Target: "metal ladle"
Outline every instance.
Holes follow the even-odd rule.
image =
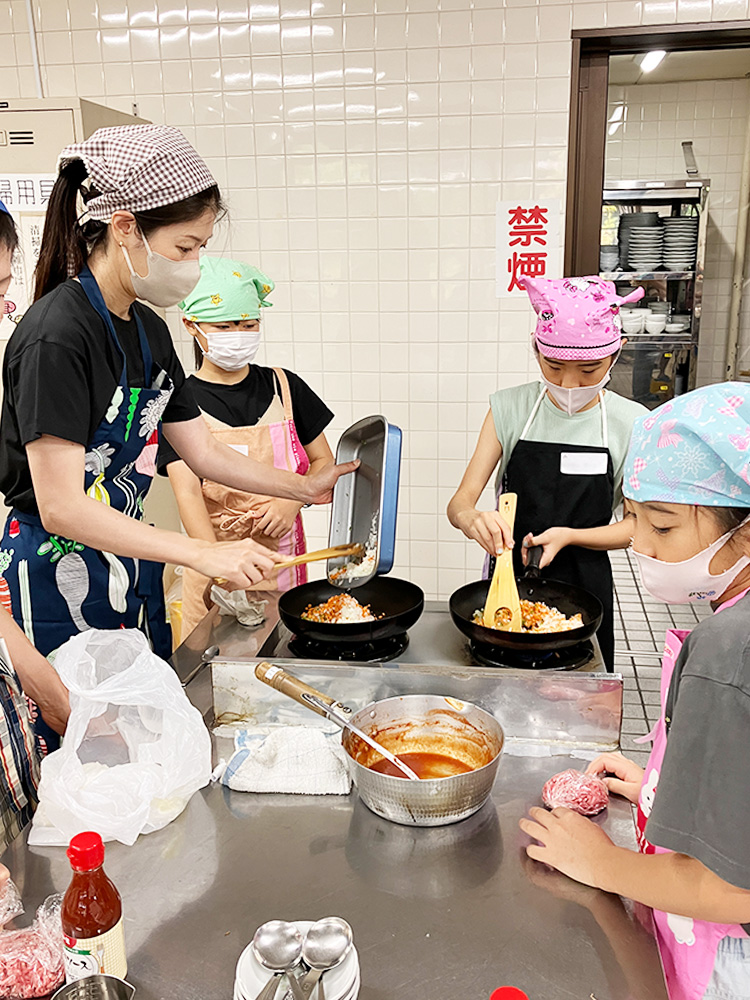
[[[311,970],[304,978],[301,985],[307,999],[312,993],[318,983],[318,1000],[325,1000],[322,977],[325,972],[341,964],[351,949],[353,941],[353,932],[348,922],[339,917],[328,917],[317,921],[308,929],[303,945],[302,958]]]
[[[333,722],[343,730],[349,730],[374,749],[383,757],[400,770],[407,779],[420,781],[419,777],[413,770],[390,751],[372,737],[351,723],[347,717],[351,712],[350,708],[330,697],[323,694],[278,666],[263,662],[256,666],[255,674],[258,679],[303,705]]]
[[[260,964],[274,974],[258,995],[255,1000],[271,1000],[275,998],[279,983],[283,976],[299,962],[303,949],[303,938],[297,927],[288,921],[273,920],[263,924],[256,931],[251,944],[253,954]],[[305,1000],[305,995],[295,977],[291,974],[287,977],[296,1000]]]

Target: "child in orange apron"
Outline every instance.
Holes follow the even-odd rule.
[[[750,767],[750,387],[743,383],[724,383],[679,396],[635,423],[623,481],[627,515],[633,527],[633,548],[644,586],[655,599],[670,603],[711,603],[716,613],[690,631],[668,630],[662,669],[660,718],[651,734],[652,750],[645,770],[619,754],[603,754],[588,767],[591,773],[607,772],[609,792],[623,795],[636,805],[639,853],[615,846],[597,824],[567,809],[535,810],[520,825],[535,841],[526,853],[585,884],[620,894],[651,907],[670,1000],[744,1000],[750,993]]]
[[[205,257],[201,261],[201,279],[189,297],[181,303],[184,324],[194,340],[198,371],[188,379],[195,399],[214,436],[240,453],[275,467],[304,475],[334,461],[324,433],[334,414],[298,375],[279,368],[266,368],[252,363],[260,343],[260,314],[275,284],[255,267],[236,260]],[[196,476],[166,443],[159,450],[158,471],[168,473],[185,528],[192,537],[221,541],[249,537],[284,555],[294,556],[307,551],[299,502],[242,492]],[[182,637],[186,637],[206,614],[204,599],[208,579],[187,568],[183,572]],[[285,590],[307,581],[305,566],[276,572],[256,588]]]

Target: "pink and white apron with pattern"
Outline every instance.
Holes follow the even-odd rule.
[[[670,1000],[701,1000],[711,978],[720,942],[726,937],[747,937],[745,930],[739,924],[720,924],[653,910],[656,934]],[[640,852],[648,854],[666,854],[668,850],[651,844],[646,837],[646,826],[653,807],[668,738],[665,720],[665,708],[676,661],[689,631],[672,629],[667,631],[661,677],[661,712],[659,720],[649,736],[652,742],[652,749],[645,771],[637,808],[637,835]],[[717,613],[733,605],[750,591],[746,591],[717,608]]]

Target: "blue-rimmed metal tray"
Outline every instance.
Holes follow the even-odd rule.
[[[337,463],[359,460],[361,464],[356,472],[339,479],[334,489],[329,540],[329,546],[362,542],[367,551],[364,561],[358,566],[343,558],[329,560],[327,565],[329,582],[346,589],[366,583],[376,575],[389,573],[394,563],[402,435],[400,428],[391,424],[381,415],[373,415],[362,419],[345,431],[338,444],[336,456]]]

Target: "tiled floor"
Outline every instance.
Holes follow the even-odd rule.
[[[623,675],[625,682],[622,742],[623,753],[644,766],[650,746],[636,743],[635,739],[648,733],[658,717],[659,711],[660,660],[666,631],[670,628],[692,629],[710,610],[691,605],[669,606],[655,600],[643,591],[633,559],[627,549],[611,553],[615,585],[615,669]]]

